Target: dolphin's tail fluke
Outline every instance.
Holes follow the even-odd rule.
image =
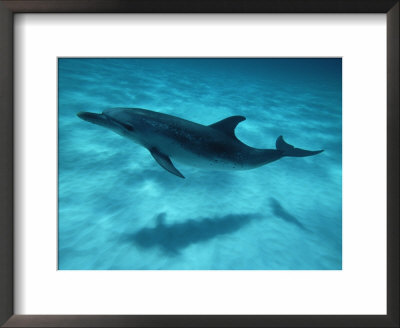
[[[322,150],[314,151],[304,150],[299,148],[295,148],[295,147],[285,142],[282,136],[279,136],[276,141],[276,146],[277,150],[279,150],[283,152],[283,156],[296,157],[304,157],[309,156],[316,155],[324,151]]]

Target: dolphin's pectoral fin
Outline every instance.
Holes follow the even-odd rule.
[[[149,149],[149,150],[151,154],[158,164],[166,170],[171,173],[179,177],[184,178],[185,178],[175,167],[170,159],[167,155],[161,153],[155,148],[154,148]]]
[[[234,131],[238,124],[246,119],[244,116],[232,116],[227,118],[210,125],[209,126],[222,132],[228,135],[229,136],[236,138]]]

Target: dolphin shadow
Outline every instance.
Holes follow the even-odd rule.
[[[166,212],[161,212],[156,217],[156,225],[152,228],[144,228],[134,233],[125,235],[125,239],[142,248],[158,248],[168,255],[179,255],[181,250],[193,244],[207,241],[221,235],[229,234],[235,232],[256,219],[259,219],[261,216],[257,214],[248,214],[236,215],[232,214],[219,217],[190,219],[184,222],[172,224],[165,224]]]
[[[285,209],[282,206],[276,199],[271,197],[270,201],[274,215],[284,220],[285,221],[294,225],[305,231],[312,232],[302,224],[296,217],[291,214]]]

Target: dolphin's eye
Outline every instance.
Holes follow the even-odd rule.
[[[133,126],[130,125],[125,123],[121,123],[121,125],[125,127],[127,130],[132,131],[134,130]]]

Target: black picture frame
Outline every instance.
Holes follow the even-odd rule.
[[[169,327],[334,327],[399,327],[399,143],[399,0],[232,0],[90,0],[86,1],[68,0],[29,0],[25,1],[13,0],[0,0],[0,167],[0,324],[6,327]],[[194,315],[92,315],[15,315],[13,291],[14,277],[13,263],[14,167],[13,156],[14,152],[13,139],[14,128],[13,110],[13,21],[15,13],[385,13],[387,18],[387,315],[258,315],[244,316],[214,315],[210,316]]]

